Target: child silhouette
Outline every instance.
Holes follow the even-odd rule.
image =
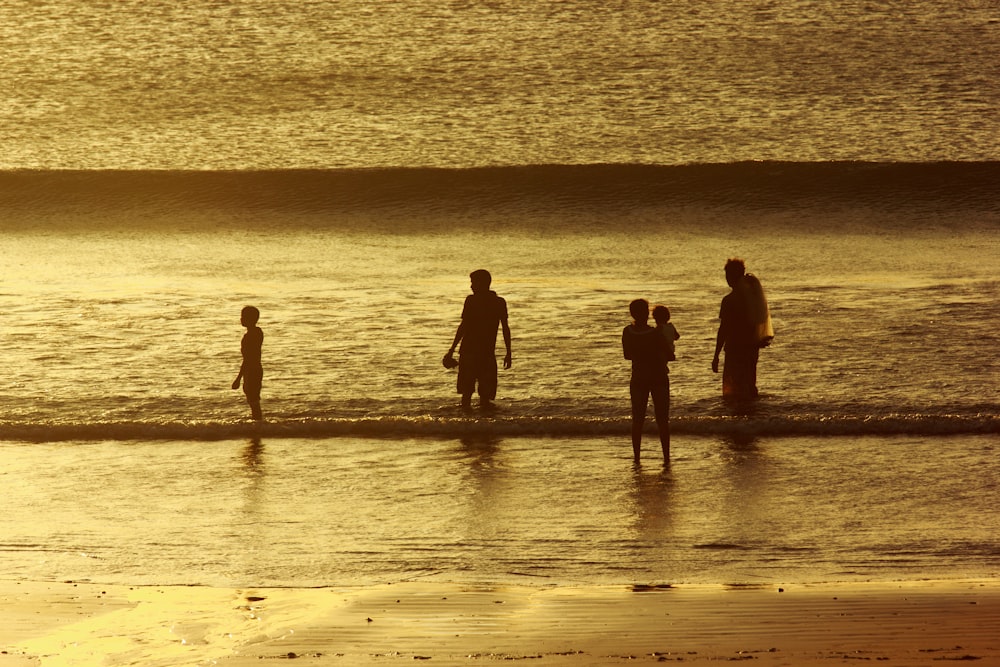
[[[245,306],[241,312],[241,323],[247,330],[241,341],[241,347],[242,361],[239,373],[232,385],[233,390],[240,389],[241,380],[246,398],[251,410],[253,421],[263,421],[260,403],[263,370],[261,361],[262,353],[263,331],[256,326],[260,315],[259,310],[253,306]]]

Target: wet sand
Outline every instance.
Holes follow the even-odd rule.
[[[438,665],[526,661],[533,665],[602,665],[673,661],[696,664],[751,660],[758,665],[834,665],[873,661],[910,665],[939,665],[954,661],[1000,666],[1000,580],[733,587],[717,586],[649,587],[523,586],[487,586],[444,583],[400,583],[358,588],[266,589],[231,589],[200,587],[128,587],[76,583],[0,582],[0,667],[31,665],[217,665],[241,667],[291,660],[300,665],[356,665],[428,662]]]

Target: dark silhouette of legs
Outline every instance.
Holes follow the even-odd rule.
[[[633,382],[630,388],[632,411],[632,427],[631,432],[634,458],[637,463],[640,459],[641,441],[649,399],[653,399],[654,413],[665,463],[669,462],[670,446],[669,410],[670,406],[669,391],[669,379],[666,385],[650,387],[637,385],[642,384]]]
[[[634,381],[630,387],[632,416],[632,426],[631,430],[634,459],[637,463],[640,459],[641,445],[642,436],[648,403],[649,393],[646,387],[637,387]]]

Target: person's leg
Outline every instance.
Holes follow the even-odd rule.
[[[493,407],[493,401],[496,397],[498,386],[498,367],[495,356],[491,355],[483,359],[479,373],[478,392],[480,399],[480,408],[487,409]]]
[[[632,427],[631,431],[634,459],[637,463],[640,459],[642,433],[648,404],[649,393],[648,388],[643,383],[638,383],[633,380],[630,385],[630,391],[632,418]]]
[[[461,396],[461,408],[466,409],[471,409],[471,400],[476,384],[475,370],[469,355],[460,355],[459,360],[458,375],[456,387],[458,392]]]
[[[738,394],[737,360],[736,356],[727,349],[724,353],[722,376],[722,392],[724,398],[731,399],[736,398]]]
[[[750,350],[733,346],[733,349],[726,348],[723,370],[723,394],[725,398],[741,401],[756,398],[757,394],[756,379],[757,349]]]
[[[670,407],[669,384],[669,377],[664,385],[653,389],[651,393],[653,401],[655,418],[657,425],[665,464],[669,462],[670,452],[670,436],[669,413]]]
[[[751,352],[747,370],[747,387],[748,397],[755,399],[758,397],[757,378],[757,365],[759,357],[759,348],[755,348]]]
[[[250,371],[244,373],[243,387],[247,402],[250,407],[253,421],[263,421],[260,403],[260,399],[262,386],[262,373]]]

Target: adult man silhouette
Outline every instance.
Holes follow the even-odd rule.
[[[462,397],[461,404],[464,409],[470,409],[472,393],[478,390],[481,408],[486,409],[492,407],[498,389],[498,369],[495,352],[498,329],[502,328],[506,351],[503,364],[506,370],[512,366],[511,335],[508,323],[508,313],[506,301],[491,289],[492,276],[486,269],[479,269],[470,274],[472,294],[466,297],[459,326],[445,359],[449,360],[460,343],[459,356],[457,390]]]

